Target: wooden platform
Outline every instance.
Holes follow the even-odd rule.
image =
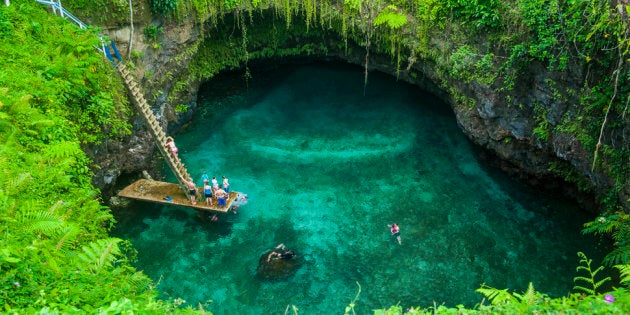
[[[196,205],[192,205],[184,193],[179,187],[178,184],[144,179],[141,179],[126,187],[118,193],[118,196],[140,200],[189,207],[201,210],[215,211],[227,213],[238,196],[239,192],[229,192],[229,198],[226,202],[226,206],[222,207],[218,207],[216,198],[212,198],[212,206],[207,206],[205,201],[202,197],[203,188],[198,187],[197,201]],[[166,197],[171,197],[169,202]]]

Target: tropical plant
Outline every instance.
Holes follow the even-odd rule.
[[[591,268],[592,259],[588,259],[586,255],[582,252],[578,252],[578,256],[580,257],[580,265],[575,269],[579,272],[581,271],[587,275],[583,276],[577,276],[574,278],[574,282],[582,281],[585,285],[578,285],[574,286],[574,289],[592,295],[596,294],[598,289],[604,284],[611,281],[611,277],[606,277],[600,280],[596,281],[595,279],[598,273],[602,271],[605,267],[600,266],[594,270]]]
[[[612,237],[615,247],[615,249],[604,258],[604,263],[609,265],[622,264],[626,264],[630,263],[630,215],[621,209],[611,213],[604,213],[594,220],[590,222],[585,223],[583,232],[592,234]]]
[[[556,132],[567,132],[593,154],[593,169],[610,171],[615,185],[603,200],[609,211],[586,225],[585,231],[613,237],[616,249],[604,260],[621,271],[621,285],[627,285],[630,254],[630,222],[625,211],[613,197],[617,191],[628,187],[627,125],[630,75],[627,62],[629,46],[628,5],[620,1],[613,7],[609,1],[475,0],[433,0],[411,1],[350,0],[346,1],[230,0],[150,0],[151,10],[165,19],[189,20],[192,14],[197,25],[214,27],[201,44],[196,44],[186,58],[194,59],[181,81],[174,84],[181,91],[191,82],[208,78],[221,71],[238,68],[252,59],[326,53],[328,48],[347,53],[358,47],[365,48],[365,79],[366,83],[371,51],[390,55],[399,68],[407,53],[409,77],[419,76],[413,65],[431,65],[443,84],[463,81],[484,84],[501,91],[510,91],[523,73],[536,64],[558,72],[570,66],[587,68],[588,74],[581,91],[560,91],[549,98],[552,102],[564,101],[557,95],[579,94],[561,123],[553,128],[542,122],[534,132],[547,140]],[[94,30],[80,30],[51,15],[33,1],[0,9],[0,53],[6,61],[0,74],[0,183],[0,302],[6,312],[45,313],[172,313],[193,311],[176,307],[179,302],[159,301],[150,279],[130,266],[124,243],[107,235],[114,222],[111,212],[99,204],[99,191],[90,185],[92,163],[80,148],[129,134],[131,114],[124,89],[111,67],[92,48],[98,44]],[[583,255],[578,271],[587,274],[575,278],[581,293],[554,299],[535,291],[532,283],[522,295],[484,286],[477,290],[492,301],[492,305],[476,305],[481,313],[629,313],[630,295],[621,288],[611,292],[617,300],[610,305],[597,292],[607,280],[595,280],[602,267],[591,270],[591,261]],[[127,18],[125,2],[75,0],[63,2],[97,20],[121,23]],[[474,313],[478,310],[436,305],[428,309],[395,305],[382,314],[401,314],[406,311],[451,314]],[[474,101],[449,88],[456,103],[475,106]],[[547,119],[544,107],[533,113]],[[337,46],[327,46],[332,38],[340,39]],[[345,311],[354,312],[355,298]],[[148,37],[159,37],[157,27]],[[561,169],[566,178],[571,170]]]
[[[150,3],[152,12],[159,14],[164,15],[174,10],[177,6],[177,0],[150,0]]]
[[[163,30],[161,26],[156,26],[152,24],[151,24],[144,29],[144,36],[151,41],[157,41],[159,36],[163,33]]]

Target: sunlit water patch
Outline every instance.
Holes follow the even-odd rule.
[[[247,193],[250,201],[235,214],[221,215],[218,222],[202,221],[193,210],[135,202],[121,215],[115,234],[132,240],[139,251],[138,267],[157,281],[164,298],[184,298],[188,305],[206,304],[216,314],[283,314],[288,305],[296,305],[302,314],[341,313],[357,292],[357,282],[363,288],[355,309],[361,314],[396,304],[429,306],[435,303],[475,305],[482,297],[473,291],[483,283],[522,292],[531,280],[539,291],[556,296],[566,295],[573,286],[578,250],[600,262],[603,250],[591,238],[580,235],[581,225],[591,218],[579,212],[575,204],[530,190],[482,164],[457,126],[449,107],[424,92],[374,72],[364,97],[361,68],[322,64],[255,74],[247,89],[239,76],[223,75],[200,90],[200,107],[192,125],[175,136],[182,158],[199,185],[201,172],[230,178],[231,189]],[[298,253],[302,266],[288,278],[272,282],[255,276],[259,257],[268,249],[282,242]],[[397,221],[401,227],[402,246],[392,238],[386,225]]]

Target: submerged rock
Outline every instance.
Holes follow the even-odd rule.
[[[130,200],[129,199],[116,196],[114,196],[109,199],[109,206],[113,208],[124,208],[129,206],[130,202]]]
[[[260,256],[257,271],[257,276],[265,280],[281,280],[286,279],[294,275],[296,271],[300,268],[301,264],[300,259],[296,256],[289,259],[277,258],[273,258],[268,260],[268,256],[273,251],[268,251]]]

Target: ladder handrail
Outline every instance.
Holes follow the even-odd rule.
[[[83,22],[75,16],[61,6],[60,1],[59,3],[52,0],[34,0],[41,4],[47,5],[53,8],[53,12],[57,8],[61,13],[61,17],[67,17],[78,25],[82,29],[86,29],[88,25]],[[102,53],[105,53],[104,46],[104,41],[102,36],[98,36],[101,43],[101,47],[95,46],[93,47]]]
[[[54,1],[39,0],[35,0],[36,2],[50,6],[59,10],[62,12],[62,17],[67,17],[74,22],[81,28],[83,29],[87,28],[87,24],[83,23],[83,22],[61,6],[61,4]]]

